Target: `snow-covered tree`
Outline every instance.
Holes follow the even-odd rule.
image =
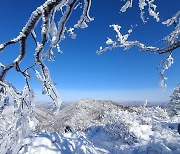
[[[1,108],[3,110],[9,101],[13,102],[16,110],[14,112],[14,118],[11,126],[7,129],[6,133],[0,141],[0,153],[18,153],[21,147],[19,147],[24,138],[30,135],[35,125],[36,121],[34,114],[34,99],[35,95],[31,87],[30,80],[33,71],[37,78],[42,84],[42,93],[47,95],[51,98],[54,105],[54,113],[58,113],[62,101],[59,95],[51,78],[48,68],[45,63],[45,60],[54,61],[53,50],[57,47],[57,51],[61,53],[60,48],[58,43],[62,41],[67,34],[73,38],[75,37],[73,30],[76,28],[87,28],[87,22],[94,20],[89,15],[90,8],[91,4],[91,0],[84,0],[84,2],[76,0],[47,0],[44,4],[39,7],[34,11],[32,13],[29,19],[25,25],[22,29],[18,36],[4,43],[0,44],[0,52],[2,53],[6,47],[15,44],[20,44],[20,51],[18,56],[14,60],[11,64],[7,65],[0,63],[0,100],[3,104]],[[27,41],[28,37],[32,37],[36,46],[34,53],[34,64],[28,67],[23,70],[21,64],[26,55]],[[20,73],[25,80],[25,83],[23,91],[19,91],[10,83],[6,80],[6,76],[8,72],[13,69],[18,73]],[[67,27],[66,23],[70,17],[73,10],[79,6],[82,6],[82,13],[79,19],[76,24],[71,27]],[[41,24],[41,38],[39,41],[36,37],[35,30],[38,24]],[[55,23],[55,16],[61,14],[61,16],[58,22],[59,23]],[[45,45],[49,45],[48,49],[45,50]]]
[[[171,97],[171,103],[175,104],[180,105],[180,84],[178,84],[176,88],[175,88],[173,93]]]
[[[178,84],[176,88],[174,90],[171,97],[170,104],[170,105],[172,109],[175,114],[179,114],[180,112],[180,84]]]
[[[6,133],[0,141],[0,153],[18,153],[21,147],[20,146],[23,139],[30,135],[36,123],[36,120],[34,116],[34,99],[35,95],[31,86],[30,81],[31,76],[34,74],[42,84],[42,93],[49,96],[54,104],[54,113],[58,113],[62,101],[51,78],[48,68],[45,63],[46,58],[53,62],[54,58],[53,50],[56,48],[58,52],[61,52],[59,42],[65,39],[66,35],[75,38],[74,28],[84,28],[88,27],[87,23],[94,20],[89,15],[91,0],[48,0],[34,11],[33,11],[29,19],[21,31],[18,36],[4,43],[0,44],[0,52],[2,53],[6,47],[15,44],[20,44],[19,55],[8,65],[0,63],[0,101],[2,102],[1,113],[10,101],[14,103],[15,110],[14,113],[14,118],[11,126],[7,128]],[[161,85],[164,86],[164,80],[166,79],[164,76],[164,71],[170,67],[173,63],[172,53],[175,49],[180,47],[179,35],[180,33],[180,24],[179,20],[180,12],[177,12],[174,16],[162,23],[168,26],[175,25],[175,29],[165,38],[167,45],[163,48],[147,46],[137,41],[128,41],[128,37],[132,32],[132,27],[125,36],[121,32],[121,26],[114,24],[110,26],[114,29],[117,34],[115,42],[109,38],[106,43],[109,46],[105,48],[100,47],[98,54],[100,54],[109,49],[120,47],[128,49],[134,46],[139,46],[142,51],[150,51],[157,54],[168,54],[167,58],[163,62],[163,67],[161,74],[162,81]],[[154,3],[155,0],[139,0],[139,6],[141,14],[140,16],[143,22],[147,22],[144,16],[145,7],[147,6],[149,15],[154,17],[158,23],[159,19],[159,12],[155,11],[157,6]],[[24,59],[26,55],[27,41],[28,37],[32,37],[36,46],[34,53],[34,64],[24,69],[22,69],[21,63]],[[7,73],[13,69],[18,73],[22,75],[22,79],[25,79],[24,89],[20,91],[6,80]],[[77,23],[68,28],[66,24],[69,19],[73,10],[78,8],[82,9],[82,13]],[[121,8],[121,12],[124,12],[133,5],[133,0],[122,0],[126,2],[124,6]],[[41,38],[38,40],[35,32],[36,26],[41,24]],[[57,24],[56,22],[55,16],[61,14],[61,16]],[[46,50],[45,47],[49,46]]]

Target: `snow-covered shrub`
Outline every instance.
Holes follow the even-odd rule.
[[[108,134],[110,134],[111,138],[114,140],[119,140],[130,145],[131,145],[138,142],[138,140],[136,136],[131,132],[130,132],[128,127],[127,127],[122,123],[114,122],[116,123],[107,123],[109,124],[105,125],[105,129]]]
[[[173,113],[171,114],[176,115],[180,114],[180,84],[178,84],[176,88],[174,90],[171,96],[171,99],[169,104],[171,109]]]

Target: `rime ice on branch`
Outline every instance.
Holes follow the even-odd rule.
[[[144,15],[145,11],[144,13],[145,7],[148,7],[148,11],[149,15],[155,18],[157,22],[160,20],[159,17],[159,12],[156,12],[156,9],[157,7],[154,3],[155,0],[139,0],[139,7],[141,14],[140,12],[140,17],[145,24],[146,21]],[[127,9],[132,7],[133,5],[133,0],[126,0],[126,1],[125,5],[122,6],[120,10],[120,12],[126,12]],[[120,0],[123,1],[125,0]]]
[[[173,17],[161,23],[168,26],[174,25],[175,29],[167,36],[163,39],[167,45],[162,48],[151,46],[147,46],[144,44],[136,40],[134,41],[129,41],[128,38],[132,32],[133,28],[133,27],[130,28],[127,33],[123,35],[121,31],[121,27],[120,25],[116,25],[114,24],[109,26],[116,32],[116,40],[114,40],[108,37],[108,39],[106,42],[107,46],[104,48],[101,46],[99,50],[98,49],[97,54],[101,54],[106,51],[108,50],[112,50],[115,48],[122,48],[125,50],[129,49],[135,46],[139,47],[141,51],[145,51],[152,52],[156,54],[167,54],[166,58],[160,62],[160,67],[162,68],[160,74],[160,87],[163,89],[167,88],[166,87],[165,80],[167,80],[167,79],[164,74],[165,70],[167,70],[174,62],[172,56],[173,51],[178,48],[180,47],[180,42],[179,38],[180,34],[180,11],[178,11]],[[157,23],[160,19],[159,16],[159,12],[155,12],[157,7],[154,3],[155,0],[139,0],[139,4],[140,12],[141,12],[140,17],[145,24],[146,21],[144,15],[144,11],[146,6],[148,7],[148,11],[150,16],[152,16],[156,19]],[[121,8],[120,12],[126,12],[127,9],[132,7],[133,4],[133,0],[126,0],[126,1],[125,5]]]
[[[12,125],[7,131],[7,132],[0,141],[0,153],[9,153],[7,152],[17,153],[21,147],[18,147],[24,138],[31,134],[31,132],[33,129],[30,123],[34,122],[35,124],[36,121],[34,117],[34,97],[35,95],[30,85],[30,77],[29,70],[33,70],[37,78],[41,82],[43,86],[42,91],[43,94],[47,94],[52,100],[54,104],[54,113],[57,113],[59,111],[61,103],[62,102],[53,82],[52,82],[48,68],[44,62],[48,57],[51,62],[53,59],[53,48],[57,48],[60,53],[60,48],[58,43],[62,41],[65,37],[66,33],[75,39],[74,28],[83,28],[87,27],[87,22],[93,21],[93,18],[90,18],[89,13],[91,4],[91,0],[84,0],[82,14],[77,24],[67,29],[66,24],[73,10],[80,2],[77,0],[47,0],[44,4],[39,7],[34,11],[32,13],[29,19],[18,36],[13,39],[2,44],[0,44],[0,53],[8,46],[18,43],[20,44],[20,53],[11,64],[7,65],[0,64],[1,71],[0,72],[0,99],[3,104],[1,112],[4,108],[9,102],[10,98],[13,102],[16,109],[14,113],[15,117]],[[24,70],[21,69],[21,63],[26,55],[26,46],[28,37],[33,37],[36,47],[34,54],[34,64]],[[16,72],[20,73],[25,80],[26,83],[22,92],[20,92],[11,84],[6,81],[6,75],[11,69],[15,69]],[[37,40],[35,32],[36,27],[39,23],[40,20],[42,20],[41,31],[41,40],[39,41]],[[57,13],[62,14],[57,25],[55,22],[55,17]],[[49,49],[45,52],[44,49],[48,40],[50,43]],[[34,69],[35,67],[40,69],[40,72]]]

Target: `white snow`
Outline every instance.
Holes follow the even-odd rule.
[[[89,154],[98,154],[109,153],[106,150],[94,147],[92,143],[87,140],[86,137],[77,133],[65,133],[58,135],[57,133],[53,133],[43,132],[38,134],[37,133],[34,137],[30,137],[25,140],[24,143],[23,147],[19,153],[22,154],[36,153],[41,154],[46,154],[44,153],[53,154],[69,154],[73,153],[82,154],[84,153]]]
[[[33,136],[26,138],[19,153],[28,154],[34,153],[45,154],[95,154],[104,154],[108,153],[117,154],[145,154],[149,153],[154,154],[180,154],[180,135],[177,131],[177,126],[180,122],[180,115],[170,116],[168,108],[154,107],[156,106],[148,107],[143,105],[135,106],[121,106],[109,101],[99,101],[88,99],[84,99],[63,109],[59,114],[55,116],[40,109],[41,108],[36,109],[36,113],[37,119],[42,123],[41,130],[44,126],[45,131],[35,132]],[[10,110],[13,108],[7,108],[4,112],[3,116],[7,115],[7,117],[11,118]],[[65,133],[64,130],[65,126],[70,126],[71,131]],[[43,121],[47,120],[46,125],[43,125]],[[7,123],[11,123],[9,119]]]

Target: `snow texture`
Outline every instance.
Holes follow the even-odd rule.
[[[139,106],[122,106],[109,101],[99,101],[88,99],[84,99],[63,109],[58,115],[54,116],[50,111],[48,112],[40,108],[36,108],[36,117],[39,121],[41,125],[41,133],[35,133],[31,136],[25,139],[21,145],[21,151],[18,153],[54,153],[52,154],[59,153],[66,154],[70,153],[85,154],[96,154],[107,153],[120,154],[118,153],[127,154],[144,154],[149,153],[176,154],[180,154],[180,135],[177,131],[177,127],[180,122],[180,114],[170,116],[168,108],[164,108],[157,106],[148,107],[146,102]],[[8,111],[12,110],[12,108],[7,109],[3,115],[10,124],[11,120],[11,116]],[[64,131],[67,126],[70,128],[69,131]],[[0,122],[4,122],[4,127],[6,123],[2,118]],[[46,126],[44,121],[48,121]],[[58,132],[60,133],[55,133],[54,131]]]

